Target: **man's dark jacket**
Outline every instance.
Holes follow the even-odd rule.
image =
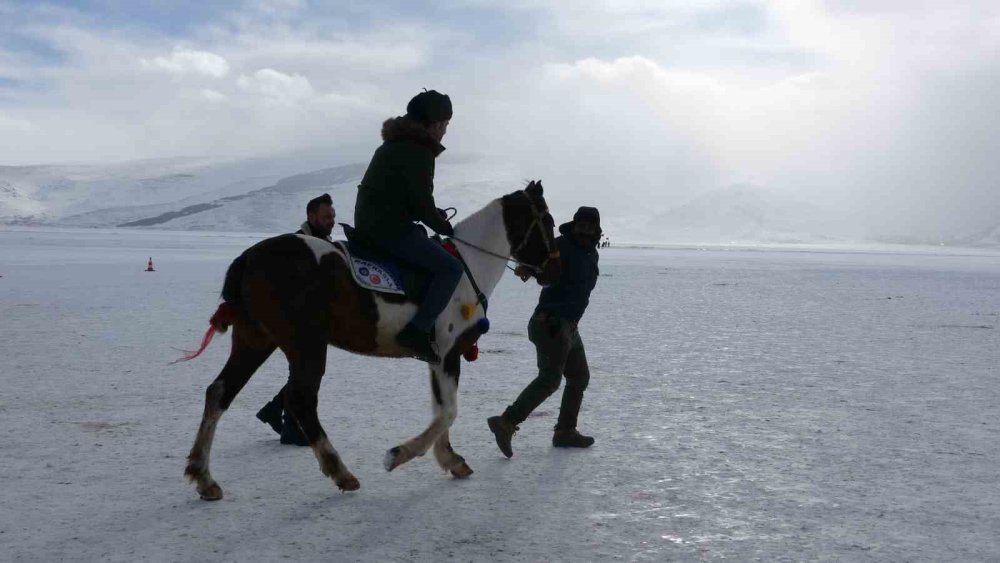
[[[440,215],[433,198],[433,181],[435,169],[435,158],[445,149],[420,124],[405,117],[398,117],[384,121],[381,133],[384,142],[375,152],[359,187],[355,210],[355,227],[359,235],[374,241],[395,239],[412,227],[413,221],[420,221],[438,233],[451,234],[450,226]]]
[[[589,303],[589,297],[596,284],[599,273],[598,261],[599,257],[595,247],[584,248],[570,236],[561,236],[555,239],[560,252],[562,271],[558,282],[542,289],[536,311],[546,311],[554,313],[567,320],[577,323],[581,319]]]

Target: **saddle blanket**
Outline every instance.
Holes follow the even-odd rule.
[[[353,276],[355,280],[361,287],[375,291],[404,295],[402,276],[402,272],[398,264],[387,261],[378,261],[358,257],[352,254],[347,245],[339,244],[349,259]]]

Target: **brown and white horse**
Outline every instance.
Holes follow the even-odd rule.
[[[410,355],[396,344],[394,337],[416,312],[416,305],[401,296],[362,289],[354,281],[341,246],[304,235],[283,235],[259,242],[234,261],[227,273],[223,289],[224,302],[212,317],[211,324],[218,333],[233,325],[231,354],[220,374],[207,388],[204,414],[184,472],[204,500],[222,499],[222,491],[209,470],[210,450],[218,420],[257,369],[279,347],[288,359],[290,374],[285,396],[285,408],[305,434],[322,470],[342,490],[358,490],[360,483],[344,464],[317,418],[317,394],[325,371],[327,345],[361,354],[398,358]],[[488,297],[504,274],[508,256],[532,270],[541,285],[558,280],[560,265],[551,219],[540,182],[531,182],[526,188],[496,199],[455,226],[455,239],[475,283],[466,274],[435,324],[435,340],[442,362],[429,365],[433,410],[433,420],[423,432],[386,452],[385,466],[389,471],[432,448],[438,464],[457,478],[468,477],[473,471],[449,444],[449,429],[456,417],[461,354],[479,338],[485,313],[482,303],[469,314],[478,301],[475,285]]]

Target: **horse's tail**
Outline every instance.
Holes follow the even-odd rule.
[[[216,333],[225,333],[239,318],[242,305],[242,279],[246,260],[245,255],[241,255],[232,262],[227,271],[224,282],[222,292],[223,303],[219,305],[209,320],[209,326],[204,335],[198,349],[193,351],[183,351],[184,355],[171,364],[191,360],[200,355],[208,346]]]
[[[239,256],[232,262],[227,271],[224,282],[221,294],[224,301],[231,304],[238,309],[242,306],[242,283],[246,262],[246,253]]]

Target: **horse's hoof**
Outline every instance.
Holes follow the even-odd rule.
[[[335,482],[337,486],[342,492],[351,491],[357,491],[360,487],[360,483],[358,479],[352,475],[349,475],[348,477],[337,480]]]
[[[390,472],[397,467],[405,463],[408,459],[405,455],[404,450],[398,446],[390,449],[385,454],[383,462],[385,469]]]
[[[451,475],[458,479],[463,479],[467,478],[473,474],[474,472],[470,466],[467,463],[463,462],[460,465],[450,471]]]
[[[208,501],[212,501],[221,500],[223,497],[223,493],[221,487],[214,483],[203,491],[199,491],[200,499]]]

